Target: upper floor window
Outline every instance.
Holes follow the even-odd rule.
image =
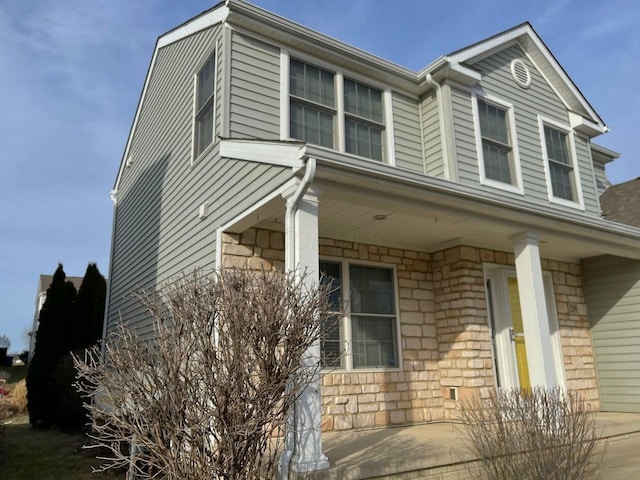
[[[291,59],[289,65],[289,99],[290,103],[289,136],[297,139],[379,161],[383,161],[383,137],[385,129],[383,103],[383,91],[298,60]],[[337,98],[337,92],[343,92],[341,98]]]
[[[546,173],[550,199],[559,203],[581,204],[581,191],[579,186],[575,153],[571,131],[549,120],[539,119]]]
[[[331,303],[340,306],[345,291],[349,291],[348,313],[341,321],[336,317],[329,318],[322,344],[322,351],[325,366],[341,366],[354,369],[387,367],[394,368],[399,366],[394,275],[394,270],[390,268],[322,260],[320,266],[324,281],[331,282],[332,289]],[[341,352],[348,353],[341,359]]]
[[[477,126],[476,131],[481,182],[505,189],[521,193],[522,185],[513,117],[512,106],[494,99],[480,98],[474,95],[474,107]]]
[[[334,75],[327,71],[292,59],[290,66],[290,135],[294,138],[330,148],[334,148],[334,118],[336,113],[335,102]]]
[[[195,145],[194,154],[195,158],[202,154],[207,147],[213,143],[214,125],[214,102],[215,80],[215,55],[212,55],[207,61],[197,75],[196,88],[195,123]]]
[[[384,130],[382,106],[382,92],[349,79],[344,79],[344,88],[345,130],[346,151],[360,156],[382,161],[382,135]]]

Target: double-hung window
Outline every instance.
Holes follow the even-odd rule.
[[[334,149],[334,119],[336,114],[335,101],[334,74],[325,70],[296,60],[291,60],[290,65],[290,134],[293,138]]]
[[[476,130],[481,182],[513,191],[521,191],[522,187],[519,168],[519,161],[515,137],[512,107],[505,103],[478,97],[474,95],[474,106],[477,125]]]
[[[577,202],[574,168],[574,163],[571,152],[568,132],[553,127],[542,122],[542,128],[548,173],[548,181],[552,197],[573,202]]]
[[[344,293],[348,291],[347,313],[341,324],[336,328],[335,320],[330,319],[323,340],[322,347],[325,366],[339,366],[356,369],[371,368],[395,368],[399,366],[399,360],[397,336],[397,317],[394,280],[394,269],[368,265],[351,264],[333,261],[320,261],[320,269],[326,280],[332,282],[332,303],[341,304]]]
[[[383,161],[383,136],[385,131],[383,101],[383,91],[313,65],[294,59],[289,60],[289,137],[379,161]],[[341,97],[337,97],[337,92],[341,92]],[[338,126],[344,130],[338,131]]]
[[[195,122],[194,155],[195,158],[202,154],[207,147],[213,143],[214,125],[214,102],[215,80],[215,55],[212,55],[207,61],[197,75],[196,86]]]
[[[345,130],[345,147],[347,152],[376,160],[382,161],[382,137],[384,129],[382,105],[382,92],[378,90],[349,79],[344,79],[344,88]]]

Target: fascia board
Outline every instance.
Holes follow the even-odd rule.
[[[437,178],[427,177],[421,174],[363,160],[345,159],[338,153],[308,145],[306,154],[316,159],[318,169],[317,176],[322,177],[322,168],[343,171],[345,184],[353,186],[353,182],[348,182],[345,174],[349,171],[351,180],[356,178],[375,187],[384,184],[401,196],[405,196],[411,191],[406,187],[415,187],[417,194],[421,196],[430,196],[435,203],[460,210],[472,208],[480,213],[495,212],[495,216],[506,215],[516,223],[522,223],[518,220],[524,214],[541,225],[549,224],[560,225],[568,231],[572,229],[581,235],[634,249],[640,258],[640,228],[619,224],[596,218],[588,218],[583,215],[550,206],[543,208],[537,208],[525,200],[498,197],[474,188]],[[467,203],[462,207],[461,202]]]
[[[179,27],[161,36],[158,40],[157,49],[164,47],[189,36],[200,31],[225,21],[229,13],[229,8],[225,6],[221,6],[198,16],[188,21]]]
[[[600,145],[594,143],[590,143],[591,151],[593,156],[598,156],[599,160],[605,163],[608,163],[615,160],[620,157],[620,153],[609,149]]]
[[[242,0],[228,0],[227,3],[230,13],[227,19],[228,23],[237,25],[260,33],[269,30],[281,37],[288,37],[289,42],[296,40],[330,51],[337,56],[349,59],[358,63],[367,65],[376,70],[381,70],[412,84],[414,88],[417,86],[418,78],[417,72],[350,45],[294,22]]]
[[[303,166],[303,158],[305,158],[306,146],[304,143],[296,142],[271,142],[250,140],[234,139],[221,139],[219,153],[220,157],[281,166],[288,167],[295,169]]]

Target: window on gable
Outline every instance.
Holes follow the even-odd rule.
[[[195,131],[195,155],[196,159],[206,148],[213,143],[214,125],[214,101],[215,79],[215,57],[213,54],[197,75],[196,98]]]
[[[383,96],[382,91],[353,80],[345,79],[341,76],[299,60],[291,59],[289,65],[290,85],[289,83],[290,110],[289,135],[293,138],[330,148],[343,149],[340,138],[344,138],[344,152],[380,161],[383,161],[383,139],[384,129]],[[339,102],[335,95],[335,91],[340,91],[339,86],[344,90],[343,102]],[[344,132],[337,132],[338,118],[344,118]]]
[[[290,61],[290,133],[291,137],[330,148],[334,148],[334,129],[335,105],[334,74],[317,67],[294,60]]]
[[[559,198],[571,201],[576,201],[574,178],[574,167],[570,152],[568,133],[559,130],[544,124],[544,140],[545,142],[550,184],[553,196]]]
[[[325,281],[330,281],[333,288],[331,303],[338,305],[342,300],[343,291],[349,291],[348,314],[344,317],[342,329],[337,318],[329,318],[322,344],[324,366],[350,366],[354,369],[387,367],[394,368],[399,366],[399,360],[397,342],[397,331],[395,293],[393,269],[389,268],[351,264],[344,264],[348,272],[348,278],[343,278],[343,263],[331,261],[320,261],[320,269],[324,276]],[[340,359],[344,339],[343,334],[348,336],[351,346],[345,350],[349,355],[349,360]]]
[[[349,79],[345,79],[344,86],[345,130],[345,146],[347,152],[376,160],[382,161],[382,135],[384,130],[382,106],[382,92]]]
[[[482,154],[485,178],[511,185],[516,185],[516,180],[512,146],[507,109],[477,98],[478,115],[482,147]]]

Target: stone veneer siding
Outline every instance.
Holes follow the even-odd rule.
[[[319,238],[319,251],[321,256],[394,265],[397,273],[398,304],[402,363],[401,369],[351,371],[337,370],[324,372],[322,376],[323,431],[341,430],[422,422],[452,418],[459,402],[450,399],[450,388],[456,388],[459,400],[475,393],[485,396],[496,386],[484,283],[483,263],[514,266],[514,255],[509,253],[465,246],[457,246],[433,254],[339,240]],[[542,269],[552,273],[556,306],[564,356],[564,368],[568,388],[579,392],[590,401],[594,410],[599,408],[598,391],[580,265],[542,259]],[[251,228],[239,235],[227,234],[223,235],[223,266],[254,269],[280,270],[284,268],[284,233]]]

